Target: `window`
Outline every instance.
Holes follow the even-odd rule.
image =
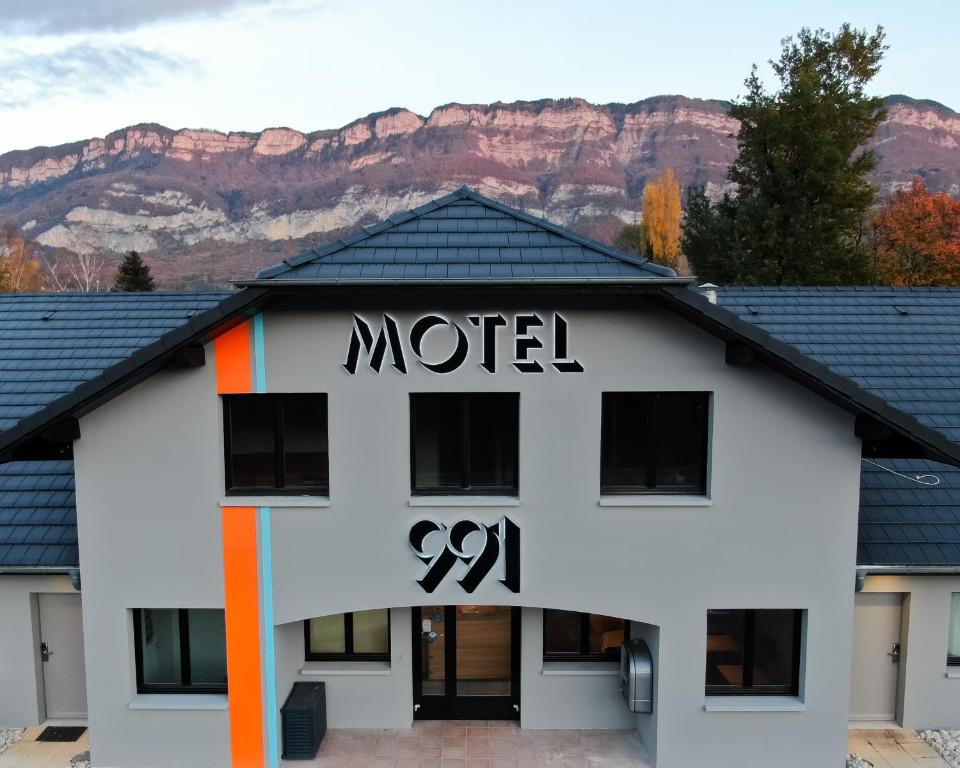
[[[305,622],[305,657],[307,661],[330,660],[379,661],[390,661],[390,626],[388,609],[377,609],[357,612],[338,614],[310,619]]]
[[[602,493],[688,493],[703,494],[707,492],[707,417],[710,394],[703,392],[604,392],[602,404],[600,489]]]
[[[254,394],[224,396],[226,472],[227,494],[257,493],[328,494],[327,398],[325,394]]]
[[[411,394],[411,457],[412,489],[415,494],[516,494],[518,489],[518,425],[519,395],[514,393],[470,394],[443,394]]]
[[[799,688],[799,665],[802,610],[708,610],[707,625],[706,694],[778,694],[797,695]]]
[[[947,662],[948,666],[960,666],[960,593],[952,593],[949,633]]]
[[[225,693],[227,688],[226,648],[224,614],[223,609],[135,609],[133,613],[135,644],[137,693]]]
[[[543,613],[543,628],[544,632],[543,655],[545,661],[605,661],[618,660],[620,655],[620,644],[629,637],[629,622],[622,619],[596,614],[582,613],[571,611],[545,609]]]

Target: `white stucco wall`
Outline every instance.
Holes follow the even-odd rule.
[[[637,726],[648,743],[655,737],[658,767],[677,768],[708,762],[716,768],[769,764],[790,768],[835,764],[845,751],[853,596],[852,582],[859,487],[859,446],[850,416],[762,366],[748,369],[725,366],[722,343],[660,309],[596,312],[549,306],[564,311],[570,323],[570,349],[586,367],[584,374],[519,374],[511,368],[508,335],[503,331],[498,374],[490,375],[478,367],[478,348],[460,371],[440,377],[410,364],[410,373],[360,371],[352,377],[341,368],[351,324],[350,312],[269,312],[264,316],[267,391],[329,393],[330,506],[273,509],[274,621],[280,626],[318,615],[380,607],[468,602],[573,609],[619,616],[658,627],[658,713]],[[159,375],[82,419],[76,456],[90,689],[95,764],[215,766],[227,764],[226,712],[133,712],[132,652],[128,610],[135,607],[211,607],[223,605],[219,504],[223,498],[222,429],[210,348],[205,368]],[[685,390],[713,392],[710,506],[599,506],[601,392],[605,390]],[[503,391],[520,393],[520,505],[509,507],[418,507],[410,504],[409,393],[426,391]],[[808,611],[803,711],[709,712],[704,709],[705,614],[709,608],[800,608]],[[415,583],[423,568],[406,543],[410,525],[418,519],[495,521],[505,513],[522,529],[522,589],[516,596],[490,577],[468,597],[451,576],[430,596]],[[522,687],[524,723],[546,722],[530,710],[539,689],[532,683]],[[278,630],[279,653],[297,654],[294,631]],[[397,310],[393,314],[406,329],[415,315]],[[450,311],[466,330],[464,312]]]
[[[868,575],[864,582],[863,592],[898,593],[904,595],[901,646],[900,676],[897,708],[901,726],[907,728],[960,728],[960,669],[952,668],[949,678],[946,664],[952,592],[960,592],[960,575]]]
[[[0,727],[20,727],[37,724],[45,720],[43,681],[39,649],[40,637],[37,610],[37,595],[44,593],[75,593],[69,577],[56,575],[5,575],[0,575]]]

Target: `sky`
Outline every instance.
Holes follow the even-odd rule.
[[[631,102],[662,93],[729,100],[738,96],[753,63],[772,86],[768,60],[779,55],[780,40],[805,26],[835,29],[845,21],[863,29],[884,25],[890,49],[870,91],[878,95],[897,93],[940,102],[960,112],[959,52],[960,0],[806,0],[794,3],[781,0],[686,0],[682,3],[608,0],[251,0],[0,0],[0,152],[86,139],[141,122],[157,122],[169,127],[256,131],[283,125],[306,132],[341,126],[370,113],[403,106],[423,115],[443,104],[581,97],[596,103]]]

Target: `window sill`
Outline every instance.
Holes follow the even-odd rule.
[[[409,507],[520,507],[520,498],[513,496],[486,496],[450,495],[448,496],[411,496],[408,502]]]
[[[604,507],[712,507],[712,500],[709,496],[697,495],[683,495],[609,494],[600,497],[599,506]]]
[[[706,696],[704,707],[706,712],[799,712],[806,711],[806,705],[799,697],[793,696]]]
[[[224,694],[138,694],[128,703],[128,709],[133,710],[226,710],[228,706],[228,696]]]
[[[568,661],[544,661],[541,675],[548,676],[619,676],[619,662]]]
[[[329,496],[310,496],[306,495],[294,496],[247,495],[241,496],[225,496],[220,503],[220,507],[251,507],[292,508],[325,508],[331,505]]]
[[[361,662],[305,662],[299,673],[304,676],[328,676],[332,675],[349,676],[390,675],[392,672],[391,663],[383,661],[375,662],[359,661]]]

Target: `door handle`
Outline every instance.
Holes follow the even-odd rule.
[[[892,644],[891,651],[887,652],[887,655],[891,657],[892,663],[898,663],[900,659],[901,649],[901,645],[898,641]]]
[[[40,649],[41,661],[45,662],[49,661],[49,657],[53,654],[46,642],[40,642]]]

